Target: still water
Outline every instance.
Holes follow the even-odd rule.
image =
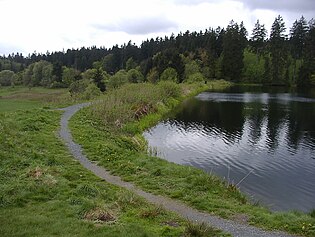
[[[310,93],[300,93],[279,89],[247,88],[234,87],[223,93],[211,92],[204,92],[195,97],[184,102],[169,119],[163,121],[144,133],[150,147],[157,149],[159,156],[173,162],[197,167],[220,176],[231,183],[239,184],[241,190],[246,193],[255,201],[257,201],[273,210],[299,210],[307,212],[315,207],[315,96]]]

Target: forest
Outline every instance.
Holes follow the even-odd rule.
[[[74,94],[83,92],[87,90],[95,91],[104,91],[108,88],[116,88],[127,82],[136,83],[146,81],[155,83],[161,80],[171,80],[179,83],[223,79],[234,82],[251,83],[270,85],[295,86],[315,86],[315,19],[307,20],[303,16],[292,25],[288,30],[282,16],[279,15],[274,21],[269,34],[265,26],[258,19],[251,33],[245,28],[243,22],[239,23],[231,21],[226,28],[217,27],[198,32],[190,32],[180,33],[176,36],[172,35],[144,41],[139,47],[130,41],[126,44],[120,46],[116,45],[108,49],[104,47],[83,47],[79,49],[70,49],[66,51],[41,54],[37,52],[24,57],[21,53],[13,53],[7,56],[0,57],[0,86],[24,85],[29,87],[40,86],[51,88],[69,87],[70,92]]]

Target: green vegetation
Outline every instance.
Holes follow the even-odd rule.
[[[204,32],[187,32],[174,36],[143,41],[139,47],[130,42],[121,46],[115,45],[111,49],[91,47],[44,54],[32,54],[28,58],[19,53],[0,57],[0,159],[1,164],[0,215],[1,226],[0,236],[31,235],[84,235],[173,236],[194,236],[220,235],[215,231],[200,226],[190,225],[184,230],[185,222],[166,212],[151,206],[130,193],[107,184],[94,177],[73,161],[55,135],[60,113],[37,108],[54,108],[101,97],[102,101],[78,113],[71,122],[75,139],[83,145],[89,157],[129,181],[148,191],[179,199],[196,208],[237,220],[241,214],[249,223],[271,229],[278,229],[313,237],[315,230],[314,210],[310,215],[295,212],[285,213],[273,213],[262,207],[251,205],[246,197],[234,187],[217,178],[194,168],[176,165],[147,154],[147,147],[141,133],[161,119],[187,96],[206,90],[224,88],[233,82],[266,84],[270,85],[315,86],[315,20],[308,22],[303,17],[295,22],[290,30],[289,39],[284,33],[286,29],[282,16],[278,16],[273,23],[269,39],[264,25],[257,21],[250,39],[244,25],[231,21],[227,28],[208,29]],[[223,78],[230,82],[213,80]],[[51,90],[47,88],[68,88]]]
[[[70,124],[75,140],[82,145],[89,158],[127,181],[131,181],[146,191],[167,196],[181,200],[198,209],[217,214],[223,217],[236,220],[245,219],[248,223],[270,229],[277,229],[307,236],[314,236],[315,230],[315,219],[311,215],[295,212],[284,213],[280,212],[272,212],[261,206],[251,204],[247,198],[234,186],[230,185],[218,178],[195,168],[177,165],[148,154],[146,144],[141,134],[143,130],[151,126],[163,117],[184,98],[179,95],[188,95],[197,91],[204,90],[207,85],[212,89],[227,87],[226,82],[211,82],[206,85],[201,84],[178,84],[167,82],[169,84],[160,83],[156,86],[149,84],[126,85],[117,90],[110,92],[103,97],[102,101],[77,113],[71,121]]]
[[[265,25],[258,20],[250,33],[244,26],[243,22],[239,23],[232,21],[224,28],[219,27],[207,29],[203,32],[187,32],[162,38],[148,39],[138,46],[130,41],[126,44],[120,46],[116,45],[109,49],[96,47],[76,49],[69,49],[65,52],[56,52],[44,54],[32,54],[28,58],[18,53],[0,57],[0,86],[22,85],[30,87],[41,86],[49,88],[70,87],[72,91],[77,87],[81,88],[87,83],[94,83],[102,93],[107,89],[117,88],[126,83],[150,82],[155,83],[162,80],[170,80],[180,83],[184,81],[191,82],[206,80],[223,79],[234,82],[249,83],[259,83],[267,85],[298,86],[315,86],[315,52],[314,48],[315,42],[315,20],[311,19],[308,23],[303,16],[294,22],[290,29],[290,34],[286,36],[287,27],[282,17],[278,15],[274,20],[268,37]]]
[[[20,110],[24,110],[42,107],[49,106],[54,106],[54,104],[62,104],[62,103],[66,104],[70,102],[70,98],[65,89],[49,89],[37,87],[29,88],[19,86],[15,87],[4,87],[0,88],[0,112],[4,112]]]
[[[131,192],[116,187],[105,182],[89,172],[73,159],[56,135],[59,124],[61,112],[42,109],[31,109],[12,112],[0,113],[0,220],[1,224],[0,231],[0,236],[149,236],[227,236],[216,230],[208,229],[207,235],[191,235],[191,224],[175,215],[155,206],[149,204]],[[51,92],[54,98],[54,90],[40,89],[33,89],[45,93]],[[1,95],[8,95],[14,92],[1,90]],[[15,88],[14,93],[23,92],[24,88]]]

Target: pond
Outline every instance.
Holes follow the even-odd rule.
[[[298,210],[307,212],[315,208],[315,91],[300,92],[279,88],[245,87],[234,87],[225,92],[204,92],[193,98],[184,101],[170,117],[144,133],[150,147],[156,149],[159,156],[169,161],[180,164],[193,166],[202,169],[207,172],[215,174],[236,185],[256,202],[263,204],[273,210]]]

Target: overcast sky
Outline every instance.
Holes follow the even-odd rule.
[[[295,19],[299,19],[303,15],[308,20],[315,17],[315,0],[113,0],[109,1],[103,0],[0,0],[0,55],[16,52],[20,52],[26,55],[35,51],[41,53],[64,50],[75,48],[94,46],[104,46],[109,48],[116,44],[120,45],[130,40],[139,45],[144,40],[159,36],[163,37],[172,33],[176,35],[181,31],[198,31],[217,26],[226,27],[232,19],[239,23],[243,21],[250,34],[257,19],[267,27],[269,33],[274,20],[279,14],[283,16],[287,28],[291,27]]]

